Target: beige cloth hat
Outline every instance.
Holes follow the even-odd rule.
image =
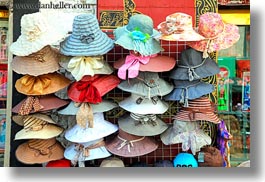
[[[120,159],[116,157],[109,157],[105,159],[101,162],[100,167],[125,167],[124,162]]]

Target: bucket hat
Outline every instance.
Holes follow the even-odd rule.
[[[204,37],[199,34],[194,30],[193,25],[192,16],[189,15],[184,13],[178,12],[171,14],[166,17],[166,21],[161,22],[157,27],[161,35],[160,39],[162,40],[173,41],[197,41],[205,39]]]
[[[110,51],[114,46],[114,41],[106,34],[100,29],[99,24],[97,18],[94,14],[81,14],[74,17],[72,29],[72,34],[65,39],[60,45],[60,51],[63,55],[70,56],[92,56],[103,55]]]
[[[34,96],[39,95],[45,95],[54,93],[67,87],[70,85],[71,81],[63,75],[59,73],[55,72],[54,73],[50,73],[38,76],[34,77],[36,76],[25,75],[18,79],[15,84],[15,87],[18,92],[26,95],[30,95]]]
[[[223,22],[221,15],[217,13],[212,12],[208,12],[201,15],[200,15],[199,19],[198,28],[197,32],[201,35],[207,39],[204,40],[191,42],[187,42],[187,45],[199,51],[204,52],[203,58],[204,57],[208,57],[207,53],[209,53],[220,50],[226,49],[230,47],[238,41],[240,37],[239,30],[238,26],[231,24]]]
[[[213,123],[216,124],[220,123],[221,120],[218,117],[216,113],[215,115],[215,107],[207,97],[200,97],[200,98],[192,100],[189,100],[189,107],[182,107],[175,117],[174,115],[173,118],[173,119],[183,121],[190,121],[205,120]]]
[[[58,160],[64,158],[64,147],[55,139],[57,138],[52,138],[50,139],[32,139],[22,144],[20,144],[16,150],[15,154],[17,159],[21,162],[27,164],[40,164],[45,163],[51,161]]]
[[[174,159],[173,162],[174,167],[191,167],[196,168],[198,167],[198,163],[194,156],[193,155],[189,153],[185,153],[181,152],[182,153],[178,153]]]
[[[139,71],[160,72],[164,72],[173,69],[176,63],[176,60],[171,57],[158,55],[146,56],[142,56],[136,53],[130,52],[131,53],[125,57],[127,58],[122,58],[117,61],[114,62],[114,68],[118,69],[118,77],[124,80],[128,77],[129,78],[134,78],[138,76],[139,72]]]
[[[120,118],[119,117],[118,122],[119,128],[120,128],[127,133],[139,136],[153,136],[158,135],[164,132],[168,127],[169,126],[158,117],[154,114],[140,115],[142,114],[129,113],[131,114],[126,114]]]
[[[157,97],[152,97],[150,98],[142,96],[135,94],[132,93],[131,95],[118,103],[121,108],[129,112],[135,113],[138,114],[161,114],[165,113],[168,109],[169,107],[168,103],[164,102],[164,101]]]
[[[153,26],[153,22],[152,18],[146,15],[142,14],[135,14],[130,17],[128,24],[122,27],[119,27],[116,29],[114,31],[115,44],[119,45],[128,50],[136,51],[137,52],[144,56],[148,56],[154,54],[156,54],[164,50],[161,46],[159,41],[157,39],[160,35],[160,33],[156,30],[155,30]]]
[[[109,157],[103,160],[102,161],[100,165],[100,167],[125,167],[124,163],[120,158],[116,157]]]
[[[60,160],[50,161],[49,161],[45,167],[53,167],[62,168],[71,167],[71,161],[66,159],[58,159]]]
[[[106,147],[108,151],[115,155],[121,156],[124,157],[132,157],[141,156],[150,153],[154,151],[158,148],[158,144],[157,143],[153,138],[145,136],[140,136],[132,135],[123,131],[124,130],[119,129],[119,133],[113,138],[109,138],[106,142]]]
[[[60,66],[59,63],[59,58],[58,51],[53,48],[49,45],[47,45],[39,51],[31,54],[28,56],[15,56],[11,63],[12,65],[12,70],[17,73],[20,74],[26,75],[26,74],[34,76],[44,75],[45,74],[52,73],[59,70]]]
[[[42,13],[38,12],[37,13],[27,14],[23,15],[21,19],[21,34],[16,41],[11,44],[10,49],[10,50],[14,55],[19,56],[27,56],[31,54],[41,50],[44,47],[48,45],[52,45],[57,44],[63,39],[65,35],[61,33],[58,32],[55,28],[50,26],[47,20],[43,15]]]
[[[195,155],[203,146],[210,145],[212,141],[210,136],[209,136],[202,130],[197,122],[182,121],[174,120],[173,125],[174,126],[169,127],[165,132],[160,135],[161,141],[166,145],[176,144],[181,143],[182,149],[182,151],[186,151],[191,150],[192,154]]]
[[[191,81],[179,80],[173,80],[175,87],[173,91],[164,97],[165,100],[174,101],[179,101],[180,103],[184,103],[184,107],[188,107],[189,105],[189,100],[200,98],[200,97],[213,92],[215,88],[214,87],[212,84],[198,80]]]
[[[219,73],[220,72],[220,68],[219,67],[215,61],[209,57],[205,58],[203,58],[203,53],[192,48],[189,48],[182,51],[180,59],[177,65],[174,69],[171,70],[170,75],[169,77],[173,79],[183,80],[187,80],[191,81],[200,79],[205,78],[209,76],[212,76]]]
[[[158,73],[152,72],[140,72],[138,76],[135,78],[124,81],[120,81],[122,82],[118,85],[118,88],[124,91],[137,94],[143,96],[153,97],[154,96],[163,96],[169,94],[173,89],[173,85],[167,82],[163,79],[159,77]]]
[[[223,164],[223,158],[221,154],[220,150],[215,147],[211,146],[204,146],[200,151],[196,153],[195,158],[198,162],[198,166],[201,167],[224,167]],[[203,153],[203,161],[200,161],[200,153]]]

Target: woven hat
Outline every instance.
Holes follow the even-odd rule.
[[[207,147],[203,147],[200,151],[196,153],[195,158],[198,162],[198,166],[201,167],[224,167],[223,164],[223,158],[221,154],[220,149],[219,151],[216,147],[210,146],[205,146]],[[201,162],[200,159],[200,155],[203,155],[203,159]]]
[[[217,74],[220,72],[220,69],[216,62],[209,57],[205,58],[203,58],[203,53],[192,48],[188,48],[181,52],[181,55],[180,60],[177,65],[170,73],[170,78],[174,79],[183,80],[187,80],[191,81],[196,80]]]
[[[45,95],[54,93],[70,85],[71,81],[63,75],[59,73],[55,72],[54,73],[50,73],[42,75],[36,76],[38,77],[27,75],[25,75],[20,78],[16,81],[15,86],[16,90],[21,93],[27,95],[32,95],[36,96],[37,95]]]
[[[57,50],[48,45],[41,49],[40,51],[33,53],[28,56],[15,56],[11,63],[12,65],[12,70],[17,73],[25,75],[26,74],[34,76],[37,76],[54,72],[59,70],[60,66],[59,65],[59,58]]]
[[[49,139],[32,139],[18,146],[15,153],[17,159],[21,162],[27,164],[40,164],[45,163],[51,161],[58,160],[64,158],[64,149],[62,145],[55,139],[57,138],[53,138]]]
[[[184,13],[178,12],[171,14],[166,17],[166,21],[160,23],[157,27],[161,34],[161,35],[160,39],[170,41],[197,41],[205,39],[204,37],[199,34],[194,30],[193,25],[192,16],[189,15]]]
[[[159,41],[155,39],[160,36],[159,32],[155,30],[153,26],[153,22],[152,18],[146,15],[142,14],[136,14],[132,16],[131,16],[127,25],[118,28],[114,30],[115,44],[117,44],[128,50],[136,51],[137,52],[144,56],[148,56],[154,54],[156,54],[164,50],[161,46]]]
[[[125,167],[124,162],[120,159],[116,157],[109,157],[105,159],[101,162],[100,167]]]
[[[169,94],[173,89],[173,85],[167,82],[163,79],[159,77],[158,73],[152,72],[140,72],[138,76],[135,78],[124,81],[121,82],[118,86],[118,88],[124,91],[137,94],[143,96],[153,97],[154,96],[163,96]]]
[[[109,75],[109,74],[113,73],[113,68],[105,61],[103,56],[95,56],[91,57],[72,57],[68,59],[65,58],[60,60],[59,64],[68,71],[70,72],[75,79],[77,81],[81,80],[83,76],[88,75],[93,76],[96,74],[105,74]]]
[[[145,136],[140,136],[132,135],[123,131],[124,130],[119,129],[119,133],[113,138],[109,138],[106,142],[106,146],[107,150],[113,154],[124,157],[132,157],[141,156],[150,153],[154,151],[158,148],[158,144],[157,143],[153,138]]]
[[[96,75],[92,77],[90,76],[84,76],[80,81],[72,83],[68,89],[68,96],[72,101],[77,102],[87,102],[95,104],[102,102],[102,96],[103,96],[110,91],[116,87],[120,82],[119,78],[113,75]]]
[[[15,106],[12,108],[12,112],[14,113],[18,113],[20,115],[28,115],[29,113],[44,112],[49,111],[54,109],[58,109],[68,104],[69,102],[65,100],[59,98],[52,94],[48,95],[40,96],[29,96],[21,101]]]
[[[141,55],[130,52],[131,53],[125,57],[127,58],[122,58],[117,61],[114,62],[114,68],[118,69],[118,77],[125,80],[128,74],[128,78],[134,78],[138,76],[139,72],[139,71],[160,72],[164,72],[173,69],[176,63],[176,60],[171,57],[158,55],[146,56],[141,56]]]
[[[36,12],[38,13],[27,14],[23,15],[21,19],[21,34],[16,41],[11,44],[10,49],[10,50],[14,55],[19,56],[27,56],[31,54],[41,50],[43,48],[48,45],[53,45],[58,43],[63,39],[65,35],[61,33],[58,32],[55,28],[56,27],[50,27],[50,26],[47,20],[40,12]]]
[[[120,118],[119,117],[118,122],[119,128],[120,128],[127,133],[139,136],[153,136],[158,135],[164,132],[168,127],[169,126],[158,117],[154,114],[140,115],[142,114],[129,113],[131,114],[126,114]]]
[[[239,30],[239,28],[235,25],[223,22],[221,15],[217,13],[210,12],[206,12],[206,13],[201,15],[199,18],[198,29],[198,33],[206,38],[205,40],[191,42],[187,42],[187,45],[199,51],[204,52],[204,53],[203,57],[207,57],[207,53],[209,53],[220,50],[226,49],[230,47],[238,41],[240,37]]]
[[[60,160],[50,161],[48,162],[46,166],[47,167],[55,167],[60,168],[71,167],[71,161],[66,159],[58,159]]]
[[[135,94],[132,93],[131,95],[118,103],[121,108],[129,112],[135,113],[138,114],[161,114],[165,113],[168,109],[169,107],[168,103],[164,102],[164,101],[157,97],[152,97],[150,98],[142,96]]]
[[[110,51],[114,46],[114,41],[110,38],[100,29],[99,24],[97,18],[94,14],[81,14],[74,17],[72,29],[72,34],[63,41],[60,46],[60,51],[63,55],[70,56],[92,56],[103,55]]]
[[[69,141],[79,143],[83,143],[99,139],[105,137],[114,133],[118,130],[118,126],[104,119],[104,114],[102,113],[94,113],[93,118],[94,116],[94,127],[92,128],[88,128],[90,127],[84,128],[82,127],[77,124],[71,128],[65,131],[65,138]]]
[[[182,151],[186,151],[191,150],[194,156],[203,146],[210,145],[212,141],[210,136],[209,136],[202,130],[197,122],[182,121],[174,120],[173,126],[169,127],[165,132],[160,135],[161,141],[166,145],[176,144],[181,143],[182,145]]]
[[[218,117],[216,113],[215,115],[215,107],[214,107],[208,97],[200,97],[200,98],[192,100],[189,100],[189,107],[182,107],[180,111],[177,114],[177,115],[173,117],[173,119],[183,121],[190,121],[205,120],[211,122],[215,124],[220,123],[221,120]]]
[[[175,101],[179,101],[180,103],[184,103],[184,107],[188,107],[189,105],[189,100],[197,99],[198,98],[207,94],[212,93],[215,89],[214,85],[204,82],[200,80],[189,81],[181,80],[173,80],[175,87],[173,91],[169,94],[164,97],[165,100]]]
[[[198,163],[194,156],[192,154],[188,153],[178,153],[176,157],[174,158],[173,163],[174,167],[191,167],[196,168],[198,167]]]

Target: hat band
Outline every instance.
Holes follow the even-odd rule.
[[[127,26],[125,26],[125,30],[133,40],[138,41],[145,42],[151,38],[158,36],[154,34],[154,31],[153,34],[151,35],[147,33],[142,32],[139,27],[135,27],[133,31],[129,31],[127,28]]]
[[[30,140],[28,143],[28,147],[33,150],[35,150],[35,157],[39,157],[37,156],[41,155],[45,156],[48,155],[49,159],[52,154],[52,149],[56,144],[56,139],[48,140],[50,139],[46,140],[44,140],[38,139],[40,140],[36,139],[38,140]]]
[[[140,80],[144,83],[144,86],[145,84],[148,88],[148,98],[152,97],[151,96],[151,89],[157,88],[159,94],[162,95],[159,83],[157,84],[155,84],[155,80],[153,79],[149,80],[149,84],[145,79],[143,79],[139,77],[135,77]]]
[[[77,110],[76,118],[77,124],[83,128],[86,128],[88,126],[89,128],[93,128],[94,126],[94,120],[92,106],[88,103],[76,103],[75,106],[79,107],[78,112]]]
[[[182,110],[190,112],[189,113],[189,119],[191,120],[195,120],[195,117],[197,113],[206,114],[210,113],[214,113],[214,109],[203,109],[195,108],[197,109],[189,108],[182,108]]]
[[[156,118],[157,118],[155,114],[151,114],[143,115],[134,113],[130,113],[130,117],[134,119],[135,121],[135,126],[142,125],[146,125],[146,124],[150,125],[155,126],[157,125]]]
[[[18,114],[21,115],[27,115],[33,110],[35,112],[37,112],[43,108],[43,107],[40,103],[40,101],[38,97],[36,96],[28,96],[24,102],[22,104],[20,109],[19,110]]]
[[[127,140],[123,138],[118,135],[117,138],[118,136],[118,140],[119,138],[122,142],[118,148],[116,149],[119,150],[123,148],[123,147],[127,145],[127,149],[130,154],[131,151],[131,147],[135,146],[132,144],[140,141],[141,141],[145,139],[145,136],[135,140]]]
[[[156,96],[150,98],[146,97],[142,97],[144,96],[140,97],[137,99],[136,100],[136,104],[138,104],[138,105],[142,103],[143,101],[147,99],[152,101],[152,102],[155,106],[159,100],[160,99]]]
[[[31,131],[39,131],[43,129],[44,127],[44,126],[48,125],[48,122],[45,121],[31,116],[29,117],[27,117],[24,121],[24,128],[26,132]]]

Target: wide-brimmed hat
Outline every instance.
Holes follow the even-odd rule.
[[[174,159],[173,162],[174,167],[191,167],[196,168],[198,167],[198,163],[194,156],[193,155],[189,153],[185,153],[181,152],[182,153],[178,153]]]
[[[152,97],[150,98],[135,94],[132,93],[131,95],[118,103],[121,108],[129,112],[130,112],[138,114],[161,114],[165,113],[168,109],[169,107],[168,103],[165,102],[158,97]]]
[[[110,91],[116,87],[120,83],[120,79],[117,76],[113,75],[95,75],[92,77],[87,75],[83,77],[80,81],[72,83],[69,87],[68,90],[68,96],[72,101],[79,102],[87,102],[95,104],[102,102],[102,96],[103,96]]]
[[[191,150],[194,156],[203,146],[210,145],[212,141],[210,136],[209,136],[202,130],[197,122],[182,121],[174,120],[173,125],[174,126],[169,127],[165,132],[160,135],[161,141],[166,145],[176,144],[181,143],[182,145],[182,151],[186,151]]]
[[[92,128],[87,127],[85,128],[82,127],[77,124],[75,125],[71,128],[65,131],[65,138],[69,141],[77,143],[83,143],[99,139],[110,135],[114,133],[118,130],[118,126],[117,125],[105,120],[104,118],[104,114],[102,113],[94,113],[93,117],[94,119],[94,127]]]
[[[114,46],[114,41],[110,38],[109,38],[107,34],[102,31],[99,26],[99,23],[96,16],[93,14],[81,14],[74,17],[72,29],[72,34],[65,39],[60,45],[60,51],[63,55],[70,56],[92,56],[103,55],[110,51]]]
[[[26,14],[22,16],[21,21],[21,34],[16,41],[11,44],[10,49],[10,50],[14,55],[19,56],[27,56],[35,52],[39,51],[44,47],[48,45],[53,45],[58,43],[63,39],[65,35],[61,33],[58,32],[55,28],[50,26],[46,18],[39,12],[36,13]]]
[[[128,50],[130,50],[138,52],[142,55],[144,56],[148,56],[154,54],[156,54],[164,50],[161,46],[159,41],[157,39],[160,35],[160,33],[156,30],[155,30],[153,26],[153,22],[152,18],[146,15],[142,14],[136,14],[132,16],[131,16],[127,25],[118,28],[114,30],[115,44],[117,44]]]
[[[57,138],[52,138],[50,139],[32,139],[18,146],[15,153],[17,159],[21,162],[27,164],[40,164],[45,163],[51,161],[58,160],[64,158],[64,147],[55,139]]]
[[[196,153],[195,157],[198,162],[198,166],[201,167],[224,167],[223,164],[223,158],[221,154],[220,150],[215,147],[211,146],[205,146],[207,147],[203,147],[200,151]],[[200,154],[204,155],[203,156],[203,160],[201,162],[200,159],[201,155]]]
[[[121,58],[118,60],[114,62],[114,68],[118,69],[118,77],[125,80],[128,74],[128,78],[134,78],[138,76],[139,72],[139,71],[160,72],[164,72],[173,69],[176,63],[176,60],[171,57],[167,56],[156,55],[150,56],[141,56],[141,55],[130,52],[131,53],[124,58]]]
[[[54,72],[55,73],[50,73],[42,75],[37,76],[25,75],[18,79],[15,84],[15,87],[18,92],[27,95],[35,95],[33,96],[40,95],[44,95],[51,94],[63,89],[64,88],[69,86],[71,82],[71,80],[70,80],[60,73]]]
[[[164,132],[168,127],[168,125],[164,122],[157,116],[154,114],[140,115],[142,114],[129,113],[131,114],[126,114],[120,118],[119,117],[118,122],[119,128],[120,128],[127,133],[139,136],[153,136],[158,135]]]
[[[189,100],[189,107],[182,107],[175,117],[174,115],[172,119],[183,121],[192,121],[205,120],[211,122],[215,124],[220,123],[221,120],[219,119],[217,114],[215,114],[215,107],[208,97],[200,97],[200,98],[192,100]]]
[[[163,79],[159,77],[158,73],[152,72],[140,72],[138,76],[135,78],[123,81],[118,85],[118,88],[124,91],[137,94],[143,96],[153,97],[154,96],[163,96],[169,94],[173,89],[173,85],[169,83]]]
[[[238,41],[240,37],[239,30],[238,26],[224,22],[220,14],[212,12],[207,12],[199,16],[198,31],[197,29],[198,33],[206,38],[205,40],[191,42],[187,42],[187,45],[199,51],[204,52],[204,57],[207,57],[207,53],[209,53],[220,50],[226,49],[230,47]]]
[[[158,144],[157,143],[153,138],[146,136],[140,136],[132,135],[120,129],[119,128],[119,133],[113,138],[109,138],[106,142],[106,147],[108,151],[115,155],[126,157],[132,157],[141,156],[150,153],[154,151],[158,148]]]
[[[48,95],[40,96],[29,96],[21,101],[15,106],[12,108],[12,112],[17,113],[20,115],[27,115],[30,113],[43,112],[50,111],[54,109],[58,109],[69,104],[69,101],[64,100],[59,98],[52,94]]]
[[[102,161],[99,167],[125,167],[124,163],[120,158],[114,157],[109,157],[103,160]]]
[[[61,159],[53,161],[49,161],[45,167],[53,167],[62,168],[71,167],[71,161],[67,159],[63,158],[65,159]]]
[[[12,61],[12,70],[17,73],[19,74],[37,76],[46,74],[54,72],[59,70],[60,66],[59,65],[59,58],[58,51],[48,45],[43,48],[39,51],[31,54],[28,56],[15,56]]]
[[[178,12],[171,14],[166,17],[166,21],[160,23],[157,27],[161,34],[160,40],[174,41],[197,41],[205,39],[204,37],[197,33],[194,29],[193,25],[192,16],[189,15],[184,13]]]
[[[170,73],[170,78],[174,79],[183,80],[187,80],[191,81],[200,79],[205,78],[209,76],[212,76],[219,73],[220,72],[220,68],[219,67],[215,61],[209,57],[205,58],[203,58],[203,53],[192,48],[189,48],[182,51],[180,59],[178,63],[175,67]]]
[[[189,100],[200,98],[200,97],[213,92],[215,88],[212,84],[199,80],[188,81],[182,80],[173,80],[175,87],[173,91],[169,94],[164,97],[165,100],[175,101],[179,101],[180,103],[184,103],[184,107],[188,107],[189,105]]]
[[[70,58],[66,57],[65,59],[61,59],[59,63],[59,64],[69,72],[70,72],[76,81],[77,81],[81,80],[83,76],[88,75],[93,76],[96,74],[105,74],[109,75],[110,74],[114,71],[112,67],[105,61],[103,56],[95,56],[91,57],[72,57]]]

